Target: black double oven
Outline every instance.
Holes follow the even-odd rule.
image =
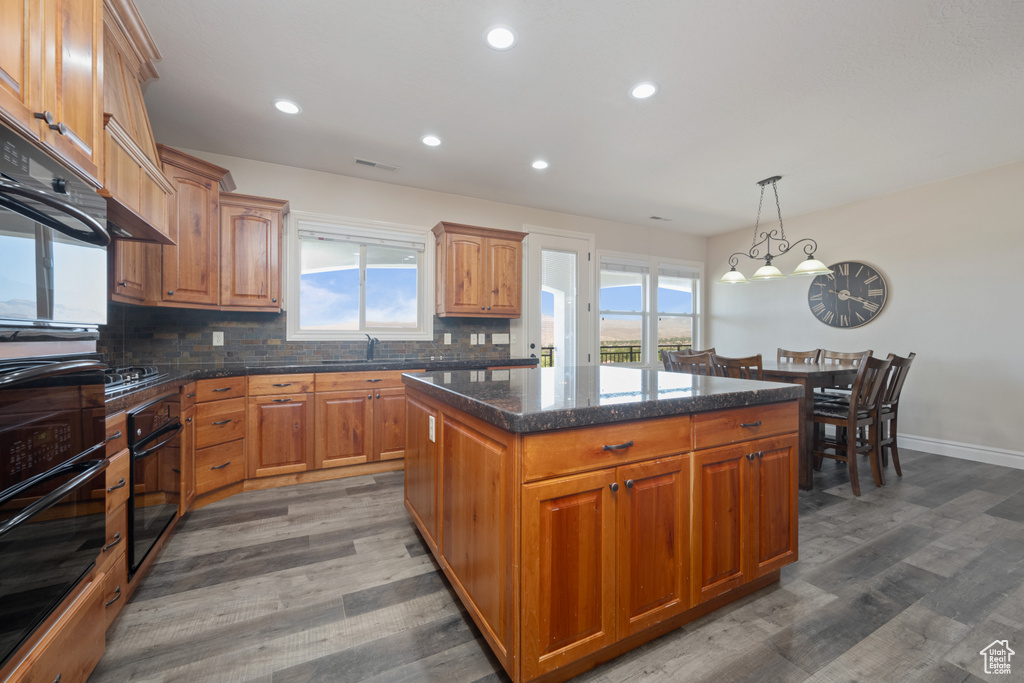
[[[105,385],[107,368],[97,350],[100,326],[106,324],[106,247],[110,241],[104,199],[69,170],[10,129],[0,123],[0,665],[1,669],[94,568],[106,538],[107,456],[105,438]],[[129,483],[132,503],[141,509],[128,508],[129,528],[127,551],[131,568],[137,567],[177,511],[177,403],[153,401],[128,416],[134,460]]]

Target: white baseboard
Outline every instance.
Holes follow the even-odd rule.
[[[899,447],[962,459],[1020,469],[1024,469],[1024,452],[935,439],[926,437],[903,434],[899,434]]]

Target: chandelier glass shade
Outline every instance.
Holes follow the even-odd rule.
[[[729,257],[730,270],[718,281],[724,284],[744,284],[750,281],[758,281],[782,279],[786,277],[772,262],[773,258],[786,254],[801,244],[806,257],[797,267],[790,276],[814,276],[833,273],[826,265],[813,257],[818,246],[813,239],[805,238],[791,243],[786,237],[783,224],[776,183],[782,176],[774,176],[757,182],[762,187],[751,247],[747,252],[736,252]],[[759,223],[765,189],[768,184],[772,186],[775,197],[779,223],[779,228],[759,232]],[[749,280],[737,269],[741,256],[764,263]],[[773,241],[775,250],[773,254]]]

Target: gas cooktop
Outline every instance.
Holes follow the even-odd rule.
[[[105,394],[106,398],[114,397],[158,383],[167,377],[168,373],[162,372],[155,366],[128,366],[126,367],[110,368],[105,373]]]

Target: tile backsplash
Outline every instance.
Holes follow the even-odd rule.
[[[231,312],[134,306],[110,302],[108,306],[108,324],[101,327],[98,348],[111,366],[138,365],[156,365],[170,368],[275,365],[365,359],[366,341],[287,341],[286,336],[286,314]],[[492,334],[508,334],[510,321],[501,319],[438,318],[434,317],[434,341],[381,341],[375,345],[374,357],[379,360],[428,359],[432,357],[448,360],[505,359],[509,357],[509,346],[489,344]],[[470,345],[470,334],[486,334],[487,344]],[[214,331],[224,333],[224,346],[212,346]],[[451,344],[443,344],[445,332],[451,334]]]

